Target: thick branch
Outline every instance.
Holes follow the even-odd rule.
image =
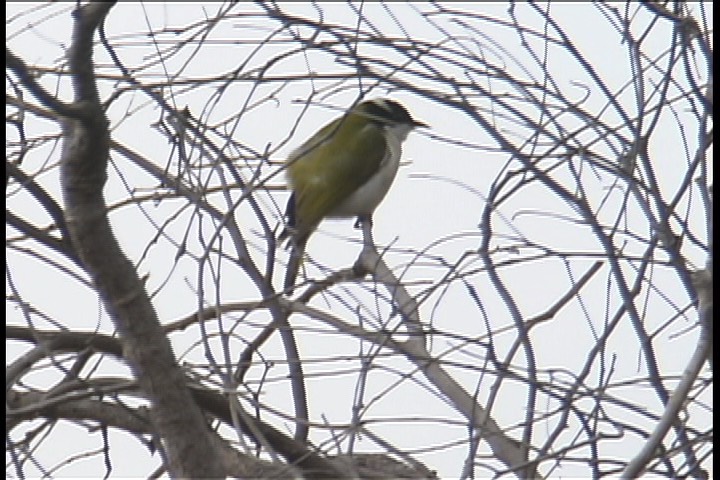
[[[212,445],[212,434],[187,388],[182,374],[148,296],[131,261],[125,256],[115,238],[107,217],[107,210],[102,192],[105,181],[109,149],[108,122],[99,99],[92,60],[93,35],[113,4],[91,3],[76,10],[72,46],[69,53],[69,65],[76,97],[74,105],[82,111],[81,119],[69,119],[65,121],[61,177],[65,206],[65,216],[74,246],[86,270],[94,281],[121,336],[124,353],[142,389],[151,401],[153,423],[167,450],[168,470],[173,477],[225,477]]]

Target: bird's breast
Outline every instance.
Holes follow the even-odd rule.
[[[387,152],[381,163],[377,173],[373,175],[370,179],[358,188],[347,198],[336,207],[328,216],[333,217],[348,217],[371,214],[386,195],[396,175],[399,165],[401,154],[401,141],[391,134],[386,136],[387,146]]]

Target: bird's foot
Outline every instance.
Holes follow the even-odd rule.
[[[372,225],[372,216],[370,215],[359,215],[356,220],[355,225],[354,223],[354,228],[358,229],[361,228],[364,223],[368,222],[371,227]]]

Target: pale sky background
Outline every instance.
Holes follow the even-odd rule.
[[[478,226],[487,191],[508,161],[483,130],[467,118],[411,93],[377,88],[369,97],[388,96],[405,104],[414,117],[431,125],[431,129],[412,133],[404,146],[404,165],[388,195],[375,214],[374,235],[379,246],[393,245],[385,259],[400,272],[414,257],[406,251],[444,239],[426,252],[452,261],[481,244]],[[367,418],[380,419],[374,431],[415,456],[443,478],[458,477],[468,446],[463,419],[441,400],[410,379],[389,389],[410,367],[406,361],[385,361],[386,371],[372,371],[366,394]],[[140,215],[137,208],[125,207],[112,213],[114,230],[127,255],[137,263],[141,275],[149,274],[148,286],[163,324],[176,320],[197,310],[198,263],[187,258],[176,259],[177,248],[163,239],[148,247],[157,229]],[[258,152],[285,142],[270,158],[278,163],[303,140],[353,102],[358,90],[350,88],[322,99],[327,108],[313,106],[298,122],[310,85],[293,84],[277,95],[277,102],[262,104],[234,126],[233,139]],[[311,414],[314,421],[349,422],[355,382],[355,362],[312,363],[313,359],[358,355],[357,342],[329,332],[324,325],[294,316],[292,324],[308,330],[297,335],[303,357],[309,359],[305,374],[335,371],[339,374],[307,381]],[[112,324],[95,297],[81,285],[18,252],[5,250],[13,280],[27,300],[74,329],[112,333]],[[567,206],[539,190],[536,197],[527,192],[505,202],[493,221],[498,233],[521,234],[537,243],[577,252],[599,250],[590,232],[561,219],[572,215]],[[30,65],[54,66],[63,61],[62,50],[69,44],[72,3],[61,3],[39,8],[24,3],[7,5],[7,46]],[[156,53],[153,42],[139,43],[140,33],[161,27],[186,26],[216,13],[221,4],[120,4],[113,8],[105,23],[109,37],[132,43],[119,51],[127,65],[143,62]],[[585,53],[613,92],[623,87],[630,77],[627,48],[595,9],[586,5],[555,4],[551,10],[578,48]],[[230,70],[246,59],[255,46],[239,44],[238,39],[263,39],[271,26],[239,19],[218,24],[202,49],[189,49],[153,71],[159,82],[182,67],[182,77],[199,77]],[[540,367],[574,372],[595,341],[579,302],[572,302],[552,324],[538,328],[534,342]],[[160,114],[143,94],[126,95],[108,110],[114,138],[167,165],[169,152],[167,140],[152,129]],[[502,270],[526,319],[545,311],[569,287],[568,273],[560,261],[543,261]],[[437,291],[421,306],[421,319],[444,331],[476,337],[486,332],[477,308],[460,285]],[[359,251],[360,234],[349,220],[324,222],[307,247],[311,258],[330,270],[351,266]],[[681,374],[697,341],[698,328],[683,334],[697,320],[693,308],[687,316],[661,332],[656,351],[664,375]],[[169,93],[181,110],[186,104],[196,116],[211,106],[208,123],[231,117],[248,95],[251,83],[234,82],[215,105],[216,88]],[[485,21],[483,55],[502,58],[506,68],[517,75],[525,67],[539,80],[543,73],[529,63],[515,33],[509,28],[493,28]],[[156,463],[133,437],[110,430],[114,478],[146,475]],[[662,188],[673,191],[684,174],[686,153],[671,120],[666,136],[655,136],[650,155],[663,164]],[[626,321],[608,344],[608,354],[618,354],[613,380],[642,379],[645,375],[632,327]],[[587,75],[565,52],[550,51],[547,68],[569,98],[579,101],[586,96]],[[109,205],[127,197],[127,188],[148,192],[156,185],[116,154],[105,191]],[[205,278],[205,303],[256,300],[256,291],[235,268],[225,268],[220,292],[209,278]],[[614,292],[607,302],[607,269],[592,281],[582,301],[598,330],[620,301]],[[84,450],[76,448],[89,431],[64,425],[64,441],[44,443],[37,455],[47,466]],[[501,426],[520,423],[527,389],[509,384],[492,414]],[[494,330],[513,324],[484,274],[471,276]],[[398,2],[386,5],[415,37],[435,42],[444,36],[420,18],[416,7]],[[481,365],[487,355],[481,346],[457,348],[461,344],[440,336],[433,345],[433,354],[448,351],[448,360]],[[282,369],[270,370],[262,401],[291,414],[292,406]],[[330,57],[312,54],[292,56],[269,73],[331,70]],[[433,258],[424,258],[403,273],[403,280],[418,281],[415,293],[446,273]],[[175,353],[183,361],[206,363],[196,334],[173,334]],[[588,197],[609,197],[603,211],[609,223],[616,215],[624,196],[604,177]],[[70,463],[57,474],[63,477],[97,475],[103,472],[100,455]],[[362,10],[384,33],[402,34],[381,4],[368,3]],[[44,226],[48,219],[26,195],[7,195],[11,207]],[[623,397],[659,413],[658,399],[648,386],[632,386]],[[345,4],[324,4],[325,22],[354,25],[355,13]],[[507,4],[453,3],[452,8],[507,18]],[[628,458],[642,446],[633,436],[606,450],[606,456]],[[158,205],[144,204],[147,215],[160,221],[177,212],[179,203],[167,202]],[[272,193],[279,210],[264,196],[264,209],[278,223],[287,198],[285,191]],[[167,230],[177,240],[189,228],[193,211],[187,208]],[[335,299],[317,297],[312,305],[356,321]],[[474,392],[480,373],[469,369],[450,369],[469,391]],[[675,279],[669,279],[666,295],[682,308],[690,302]],[[585,465],[565,464],[552,477],[585,477]],[[645,47],[653,57],[661,54],[652,47],[670,27],[660,21]],[[605,97],[592,91],[582,107],[597,113],[605,103]],[[713,419],[711,410],[693,409],[694,427],[703,428]],[[697,269],[707,261],[701,250],[688,246],[683,252]],[[52,192],[59,191],[57,167],[43,174],[43,184]],[[10,302],[5,303],[8,323],[25,324],[21,312]],[[648,304],[648,317],[669,318],[669,305]],[[516,337],[514,331],[495,337],[496,347],[503,354]],[[571,270],[577,279],[595,260],[571,260]],[[259,263],[263,257],[263,241],[245,231]],[[44,84],[67,102],[72,96],[68,85]],[[46,159],[36,155],[26,161],[56,164],[60,152],[48,150]],[[266,47],[250,64],[262,65],[270,53],[283,51],[280,47]],[[309,5],[282,6],[314,18],[317,12]],[[8,344],[7,364],[28,346]],[[537,22],[539,18],[518,7],[519,22]],[[645,247],[628,238],[628,253],[641,253]],[[254,94],[258,100],[276,87],[264,84]],[[275,286],[281,285],[284,257],[278,261]],[[30,127],[57,132],[57,127],[38,121]],[[103,363],[100,370],[118,376],[117,366]],[[487,396],[490,379],[480,385],[481,404]],[[103,82],[101,94],[106,99],[115,84]],[[97,47],[96,62],[107,65],[108,57]],[[356,451],[374,449],[371,441],[360,441]],[[310,278],[322,278],[323,271],[309,266]],[[662,286],[665,272],[659,268],[653,282]],[[253,221],[247,210],[238,213],[239,222]],[[442,74],[463,78],[462,67]],[[629,210],[628,215],[643,223],[642,212]],[[197,235],[190,235],[190,248],[198,252]],[[209,220],[203,227],[207,238],[215,229]],[[99,433],[92,433],[89,445],[97,449]],[[711,406],[712,386],[701,397]],[[274,339],[278,360],[283,358],[278,337]],[[362,300],[367,304],[368,294],[352,287]],[[636,25],[649,15],[640,8]],[[261,323],[268,317],[261,313],[250,318]],[[258,11],[254,6],[237,6],[237,10]],[[632,101],[631,88],[619,100]],[[506,246],[499,235],[491,246]],[[466,141],[475,147],[458,146],[454,140]],[[40,166],[29,163],[23,166],[31,172]],[[259,379],[264,372],[256,370],[250,378]],[[270,183],[282,186],[282,176]],[[502,95],[502,84],[492,90]],[[510,54],[523,65],[512,64]],[[479,259],[470,268],[481,268]]]

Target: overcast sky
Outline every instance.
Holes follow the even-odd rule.
[[[453,262],[480,246],[480,217],[492,183],[513,167],[510,159],[474,120],[409,91],[390,91],[379,85],[368,97],[388,96],[405,104],[414,116],[432,127],[411,134],[404,147],[404,163],[389,194],[373,218],[377,245],[389,248],[386,260],[419,293],[448,272],[439,259]],[[171,31],[217,15],[221,4],[119,3],[106,19],[106,29],[127,65],[148,64],[139,76],[146,82],[204,77],[229,71],[246,60],[248,72],[288,46],[268,44],[254,54],[258,42],[279,25],[256,16],[219,22],[198,50],[177,43],[179,53],[150,67],[159,50],[174,54]],[[374,431],[415,456],[445,479],[458,476],[468,448],[463,419],[419,382],[401,379],[412,367],[396,358],[373,370],[366,394],[367,418],[377,421]],[[179,240],[188,231],[214,232],[212,221],[198,226],[191,220],[194,210],[182,211],[170,201],[116,209],[111,218],[119,241],[146,281],[163,324],[187,316],[198,308],[198,261],[177,257],[177,245],[163,237],[153,244],[159,222],[177,213],[179,219],[167,226],[168,236]],[[357,88],[337,88],[319,80],[311,88],[325,88],[328,93],[305,112],[303,102],[312,86],[292,83],[234,123],[221,127],[248,152],[272,152],[266,176],[303,140],[357,99]],[[483,300],[482,315],[462,284],[431,292],[421,305],[421,320],[442,331],[478,339],[478,344],[461,346],[451,335],[437,337],[432,352],[464,366],[481,365],[486,357],[486,315],[495,332],[513,324],[491,283],[481,272],[467,277]],[[444,36],[438,24],[461,36],[474,36],[475,53],[513,74],[540,80],[544,77],[512,28],[477,19],[463,26],[438,18],[435,26],[419,12],[433,10],[424,5],[367,3],[362,13],[388,36],[404,35],[393,15],[413,38],[435,43]],[[357,373],[352,358],[358,354],[358,342],[336,334],[320,323],[293,317],[307,368],[311,416],[316,422],[349,423]],[[539,366],[560,382],[570,381],[619,301],[617,293],[608,293],[609,275],[605,269],[591,284],[582,302],[573,302],[533,339]],[[509,234],[566,252],[599,252],[596,242],[584,226],[567,221],[575,212],[547,192],[532,189],[509,199],[493,214],[497,237],[491,248],[510,247]],[[72,329],[113,333],[112,323],[91,290],[14,249],[6,249],[9,272],[26,300]],[[606,18],[590,5],[553,4],[551,13],[621,102],[634,102],[627,46]],[[70,42],[72,3],[38,4],[20,3],[7,5],[7,46],[28,64],[50,68],[64,64],[63,52]],[[678,283],[659,267],[652,281],[663,288],[663,295],[648,294],[646,313],[658,330],[656,353],[664,376],[680,375],[698,340],[693,308],[665,330],[659,328],[676,307],[685,308],[691,301]],[[502,271],[526,320],[546,310],[597,259],[589,256],[568,261],[538,261]],[[108,109],[113,138],[174,169],[167,138],[155,129],[162,114],[140,93],[124,95]],[[212,125],[231,117],[245,103],[268,95],[278,86],[233,82],[221,93],[216,83],[203,89],[184,89],[181,81],[164,96]],[[310,277],[320,278],[330,270],[350,267],[359,252],[360,234],[349,220],[324,222],[308,245]],[[632,383],[646,376],[632,327],[623,324],[608,344],[608,356],[616,355],[613,382],[628,382],[628,388],[615,390],[616,395],[659,414],[658,397],[645,385]],[[597,116],[610,115],[605,96],[596,91],[587,74],[564,50],[551,48],[546,52],[548,70],[566,96]],[[665,119],[649,147],[651,157],[662,164],[660,182],[669,199],[686,173],[688,151],[678,132],[685,110]],[[611,176],[600,176],[585,193],[609,224],[620,217],[642,236],[649,236],[644,215],[631,201],[626,216],[619,215],[625,196]],[[105,191],[110,205],[134,195],[148,194],[158,186],[120,156],[114,156]],[[125,435],[111,432],[115,477],[146,475],[158,461]],[[256,291],[235,265],[226,267],[221,285],[205,277],[205,303],[257,300]],[[22,164],[53,194],[59,193],[58,168],[59,151],[51,144]],[[526,390],[523,384],[504,386],[493,414],[500,425],[515,425],[522,421]],[[89,435],[86,429],[66,426],[65,442],[50,441],[36,453],[46,467],[84,450],[75,445]],[[267,74],[340,70],[330,57],[312,53],[287,57]],[[282,370],[270,370],[262,400],[290,415],[293,409]],[[331,295],[316,298],[312,304],[354,321],[353,306],[374,303],[366,292],[351,290],[360,299],[341,301]],[[277,189],[260,199],[267,216],[279,226],[287,195],[281,174],[268,183]],[[206,363],[197,334],[172,336],[175,353],[185,362]],[[651,29],[643,50],[652,58],[663,59],[672,28],[662,20]],[[484,403],[490,383],[474,368],[449,368],[460,382]],[[49,221],[30,196],[6,194],[9,207],[44,226]],[[353,27],[358,13],[344,4],[323,4],[324,21]],[[245,231],[257,262],[264,257],[262,237],[249,209],[238,211],[238,220],[252,226]],[[507,4],[448,3],[453,8],[509,20]],[[101,455],[69,464],[58,473],[65,477],[103,472]],[[628,436],[605,448],[604,455],[626,459],[642,445],[636,436]],[[70,85],[47,73],[39,80],[66,102],[71,100]],[[707,261],[705,252],[688,241],[682,255],[697,269]],[[634,34],[638,35],[651,24],[648,11],[632,6]],[[586,475],[584,463],[567,462],[551,476],[573,477]],[[517,5],[517,20],[543,31],[544,26],[528,7]],[[501,358],[517,336],[510,330],[493,338]],[[713,411],[694,407],[692,425],[703,430]],[[26,324],[15,302],[5,302],[8,323]],[[528,134],[512,120],[496,116],[511,138]],[[499,96],[511,94],[501,82],[472,77]],[[315,19],[318,13],[311,5],[285,4],[281,7]],[[628,234],[626,255],[641,255],[647,245]],[[468,80],[462,65],[443,65],[441,75]],[[254,316],[236,332],[251,335],[266,317]],[[30,136],[59,129],[42,120],[31,124]],[[384,303],[368,314],[396,323]],[[100,83],[103,98],[108,98],[119,84],[109,79]],[[109,58],[98,48],[96,62],[110,73]],[[688,209],[699,209],[694,218],[702,224],[702,206],[683,197]],[[284,357],[278,340],[268,345],[278,361]],[[28,347],[10,344],[6,362]],[[201,251],[198,234],[190,234],[189,250]],[[259,12],[257,7],[240,4],[229,12]],[[106,375],[120,375],[117,365],[100,365]],[[683,135],[695,142],[695,125],[688,124]],[[151,28],[166,30],[153,41],[145,34]],[[478,99],[489,117],[493,99]],[[482,266],[477,259],[462,264],[467,271]],[[358,443],[357,450],[375,449],[371,440]],[[550,421],[534,433],[539,436],[555,427]],[[427,247],[426,255],[413,264],[415,251]],[[326,432],[316,433],[313,442],[327,441]],[[257,381],[265,373],[259,369],[250,376]],[[711,387],[700,398],[711,402]],[[282,273],[285,257],[280,256],[277,267]],[[531,40],[535,54],[544,50]],[[98,448],[96,432],[90,448]],[[38,328],[53,327],[39,320]]]

